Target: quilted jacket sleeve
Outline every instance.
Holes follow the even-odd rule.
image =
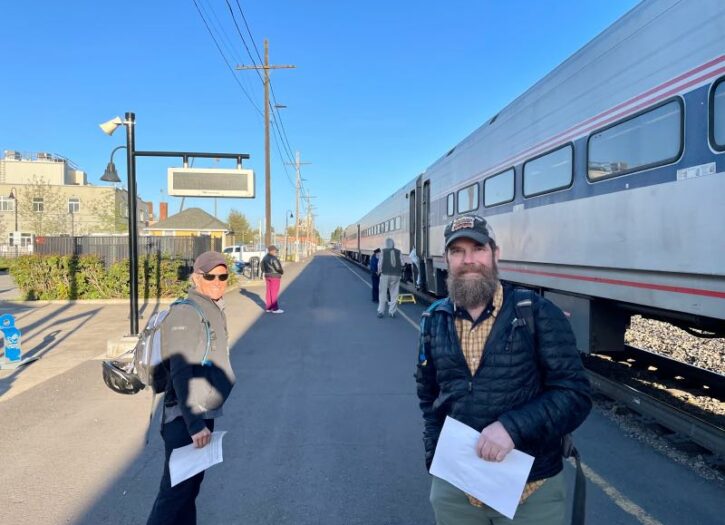
[[[439,394],[439,387],[437,383],[435,368],[431,359],[426,350],[425,337],[429,337],[425,333],[422,320],[419,344],[418,361],[416,371],[417,393],[419,400],[419,405],[423,413],[424,425],[423,439],[425,450],[426,467],[430,468],[435,450],[438,437],[444,422],[435,413],[433,406]]]
[[[509,433],[517,448],[555,440],[576,429],[585,419],[591,410],[590,385],[585,373],[570,324],[560,309],[547,300],[540,298],[534,303],[534,313],[536,325],[536,335],[537,357],[542,379],[542,392],[526,404],[501,415],[499,419]]]

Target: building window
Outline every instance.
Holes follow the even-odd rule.
[[[595,181],[672,162],[679,157],[682,147],[682,103],[677,99],[617,124],[591,135],[588,144],[588,179]]]
[[[711,139],[715,148],[721,150],[725,150],[725,76],[717,82],[712,92],[711,109]]]
[[[464,213],[478,209],[479,201],[479,189],[478,182],[469,186],[458,191],[458,213]]]
[[[3,196],[0,196],[0,211],[14,211],[15,207],[15,199],[11,199],[7,197]]]
[[[492,206],[512,201],[514,198],[514,168],[490,177],[484,180],[484,207]]]
[[[80,211],[80,199],[76,197],[72,197],[68,199],[68,212],[71,213],[79,213]]]
[[[523,169],[523,177],[524,195],[528,197],[564,188],[570,185],[573,177],[573,149],[571,145],[567,145],[526,162]]]
[[[34,197],[32,201],[33,211],[33,212],[40,213],[44,211],[44,199],[41,197]]]
[[[453,216],[455,212],[455,200],[454,195],[455,194],[451,193],[447,195],[447,216]]]

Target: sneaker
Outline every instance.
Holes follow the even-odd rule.
[[[385,316],[384,315],[383,313],[377,313],[377,317],[381,319]]]
[[[280,309],[276,309],[278,310],[272,310],[271,313],[280,314],[284,313],[284,310]]]
[[[273,313],[273,310],[269,309],[266,309],[265,312],[268,313]]]
[[[389,316],[390,318],[394,318],[396,317],[396,313],[390,313]]]

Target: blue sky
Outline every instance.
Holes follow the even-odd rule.
[[[635,5],[634,0],[398,1],[239,1],[261,53],[263,38],[270,39],[270,63],[297,65],[297,69],[272,72],[272,84],[279,103],[289,106],[281,112],[289,143],[311,165],[303,167],[306,188],[316,197],[319,230],[326,235],[336,226],[350,224],[419,172]],[[257,177],[256,200],[217,200],[217,215],[224,220],[232,207],[244,213],[255,224],[264,216],[264,122],[233,78],[235,74],[260,109],[263,105],[261,81],[253,71],[231,73],[221,57],[191,0],[61,2],[47,1],[6,2],[0,39],[3,58],[1,82],[0,150],[47,151],[67,156],[87,172],[90,183],[98,184],[113,147],[126,143],[121,129],[112,138],[101,133],[97,124],[130,110],[137,114],[136,147],[141,150],[248,152]],[[250,63],[225,0],[197,0],[231,64]],[[168,159],[138,159],[137,173],[139,196],[150,201],[168,200],[170,213],[178,212],[182,200],[166,195],[166,168],[181,163]],[[272,223],[282,230],[286,209],[294,209],[293,167],[286,170],[272,141]],[[199,206],[213,214],[213,199],[186,199],[185,207]],[[125,164],[122,150],[115,160],[125,185]],[[247,36],[235,0],[229,1],[243,34]],[[194,167],[218,165],[213,161],[198,160]],[[218,167],[234,167],[223,160]]]

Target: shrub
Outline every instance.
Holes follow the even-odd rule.
[[[59,256],[30,255],[18,257],[10,266],[10,272],[25,300],[127,298],[129,294],[129,266],[127,260],[117,262],[106,268],[101,259],[94,255],[72,256]],[[140,298],[171,298],[183,296],[189,287],[189,269],[185,260],[171,257],[167,255],[148,255],[140,258],[138,266],[138,290]],[[230,271],[229,285],[236,284],[237,276]]]

